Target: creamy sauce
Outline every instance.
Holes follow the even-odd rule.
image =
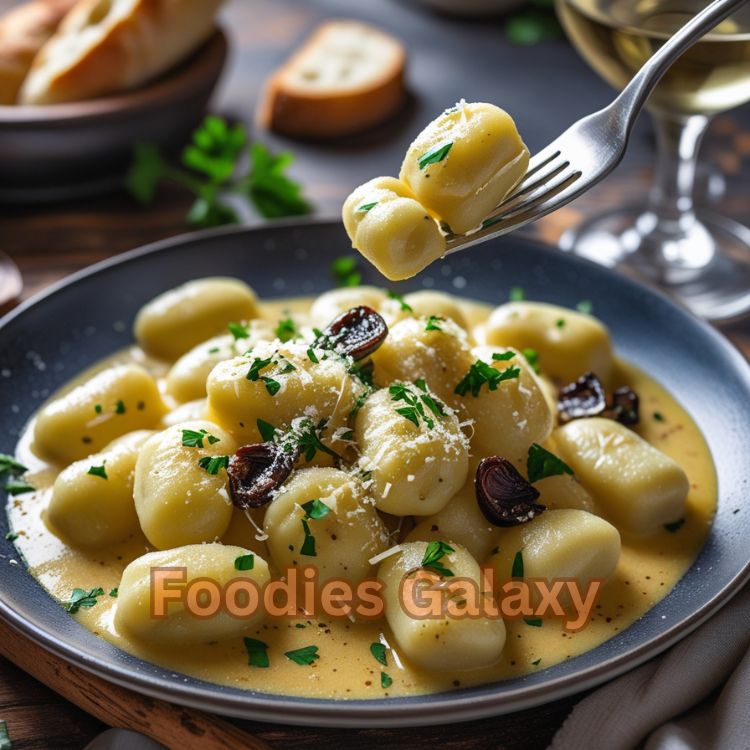
[[[74,616],[90,630],[128,652],[172,670],[212,682],[255,691],[324,698],[373,698],[434,692],[510,678],[541,670],[590,650],[626,628],[667,595],[692,564],[707,537],[716,506],[717,484],[713,463],[705,440],[688,414],[661,386],[633,367],[620,362],[615,385],[628,384],[641,396],[641,423],[635,430],[654,446],[677,461],[687,473],[691,484],[684,525],[673,533],[664,530],[646,539],[623,538],[623,547],[616,573],[604,588],[588,625],[577,633],[566,633],[558,619],[544,620],[542,627],[532,627],[521,621],[507,622],[508,635],[501,660],[493,666],[468,672],[436,673],[415,668],[400,656],[385,621],[353,623],[346,619],[268,619],[257,631],[247,633],[269,644],[270,668],[249,667],[242,640],[169,649],[131,640],[112,624],[117,599],[107,593],[119,585],[122,570],[133,559],[151,550],[144,536],[99,552],[84,552],[68,547],[47,529],[42,516],[58,469],[35,456],[32,443],[33,423],[26,430],[16,451],[20,461],[32,469],[27,478],[40,490],[9,499],[10,526],[18,536],[16,544],[31,571],[55,598],[66,601],[75,586],[86,590],[100,586],[106,592],[92,609],[82,609]],[[75,381],[81,381],[114,362],[139,361],[158,377],[165,375],[166,366],[148,359],[135,348],[119,353],[92,368]],[[264,317],[275,322],[288,312],[304,314],[312,301],[297,299],[263,304]],[[284,657],[284,652],[310,645],[318,645],[320,657],[313,666],[300,666]],[[461,306],[473,326],[484,321],[491,308],[461,300]],[[392,648],[385,669],[373,658],[368,647],[379,640]],[[381,668],[393,678],[392,686],[383,690],[380,682]],[[663,421],[657,421],[652,414],[663,414]]]

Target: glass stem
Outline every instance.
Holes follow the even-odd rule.
[[[654,175],[654,183],[649,196],[648,233],[657,239],[661,257],[655,260],[672,267],[697,268],[705,266],[713,258],[714,248],[702,241],[691,243],[703,229],[694,212],[694,193],[698,151],[710,120],[709,116],[693,115],[681,117],[660,112],[652,112],[657,140],[657,154]]]

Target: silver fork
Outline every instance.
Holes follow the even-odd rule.
[[[612,103],[605,108],[577,121],[555,140],[531,158],[526,176],[485,220],[479,229],[464,235],[447,234],[447,255],[507,233],[557,210],[588,190],[613,170],[623,157],[633,125],[647,98],[663,75],[680,55],[714,27],[749,0],[715,0],[670,38],[644,65]]]

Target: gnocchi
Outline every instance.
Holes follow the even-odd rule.
[[[173,361],[208,338],[221,332],[230,322],[247,320],[259,317],[258,301],[254,291],[246,284],[236,279],[215,277],[194,280],[162,294],[143,307],[136,317],[134,325],[135,338],[143,349],[150,354],[168,361]]]
[[[253,553],[253,568],[246,570],[237,570],[234,561],[249,554],[248,550],[240,547],[213,543],[181,546],[171,549],[148,553],[136,559],[125,568],[119,587],[114,621],[115,627],[139,640],[162,645],[191,645],[240,636],[261,623],[264,617],[264,610],[260,606],[252,616],[234,617],[222,609],[212,616],[199,618],[187,609],[182,601],[167,601],[165,617],[154,617],[152,613],[152,571],[160,569],[176,570],[185,569],[185,581],[180,585],[173,581],[169,586],[174,589],[187,588],[193,581],[208,580],[224,587],[236,580],[247,580],[260,589],[270,580],[268,565],[259,555]]]
[[[211,542],[219,538],[227,531],[232,515],[232,505],[227,489],[226,458],[235,452],[237,446],[232,436],[219,426],[209,421],[193,421],[172,426],[148,439],[141,449],[135,467],[134,497],[135,507],[142,530],[152,545],[159,550],[203,542]],[[211,458],[216,458],[217,464],[211,465]],[[186,440],[186,435],[198,436]]]
[[[150,429],[157,425],[166,410],[155,381],[146,370],[136,364],[125,364],[106,368],[43,407],[36,418],[34,430],[34,442],[39,452],[57,462],[68,464],[101,450],[114,439],[140,429]]]

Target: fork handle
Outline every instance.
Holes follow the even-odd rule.
[[[715,0],[682,27],[664,44],[654,53],[627,85],[614,102],[612,106],[625,114],[625,129],[629,131],[646,100],[661,78],[681,54],[722,21],[746,3],[749,0]]]

